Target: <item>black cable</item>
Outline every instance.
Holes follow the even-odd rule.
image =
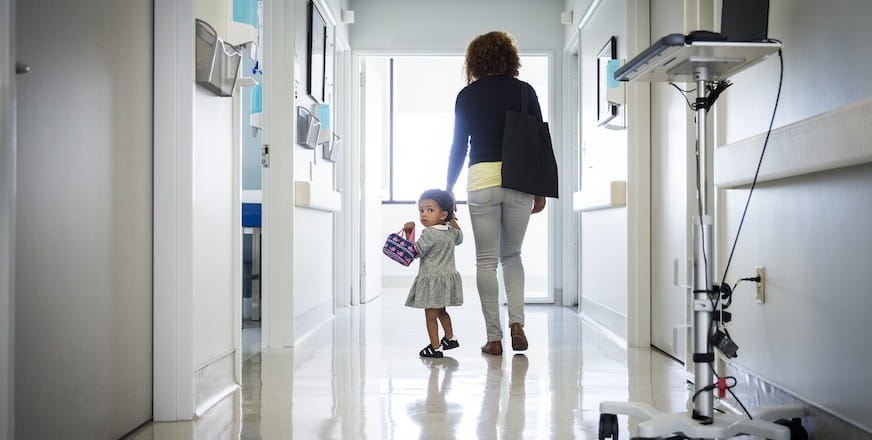
[[[735,394],[732,390],[732,387],[728,387],[727,390],[730,394],[737,402],[745,413],[749,418],[749,419],[753,420],[753,418],[748,410],[741,401]]]
[[[710,384],[696,391],[693,395],[691,399],[691,402],[695,402],[696,397],[701,393],[711,391],[717,388],[717,384]]]
[[[780,68],[779,81],[775,105],[773,110],[768,129],[761,152],[746,202],[736,233],[729,257],[722,276],[722,285],[727,276],[729,269],[745,219],[750,201],[758,179],[759,173],[768,144],[780,100],[780,96],[782,90],[784,67],[783,57],[781,48],[778,52],[780,63]]]
[[[733,376],[725,376],[725,379],[733,379],[734,381],[733,385],[727,386],[726,389],[737,402],[743,410],[750,420],[754,420],[750,413],[738,397],[733,393],[732,388],[737,386],[738,382],[737,378]],[[720,379],[716,372],[712,371],[716,378]]]
[[[677,84],[670,82],[669,84],[678,90],[682,95],[685,99],[687,103],[689,108],[694,109],[694,104],[690,102],[689,97],[688,99],[687,93],[690,93],[696,91],[696,89],[690,90],[685,90],[680,88]]]
[[[693,88],[695,89],[686,90],[681,88],[676,84],[672,82],[668,83],[678,90],[683,93],[691,93],[696,91],[697,89]]]

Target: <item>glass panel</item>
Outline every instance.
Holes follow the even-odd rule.
[[[463,56],[423,56],[419,57],[402,57],[394,59],[394,74],[393,169],[394,175],[393,200],[415,201],[425,189],[445,187],[449,152],[452,140],[454,119],[454,106],[457,93],[466,85],[463,75]],[[463,172],[456,188],[466,188],[466,176]],[[465,198],[461,191],[456,196]]]

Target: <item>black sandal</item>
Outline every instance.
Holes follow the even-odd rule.
[[[442,346],[444,350],[448,350],[452,349],[457,348],[459,347],[459,343],[456,339],[452,339],[450,340],[443,336],[441,340],[441,346]]]
[[[444,353],[440,350],[436,350],[432,345],[433,344],[429,344],[419,352],[419,356],[423,357],[434,358],[442,358]]]

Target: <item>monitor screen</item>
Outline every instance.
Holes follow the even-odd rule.
[[[723,0],[720,33],[724,35],[728,41],[748,42],[766,40],[768,36],[768,22],[769,0]]]

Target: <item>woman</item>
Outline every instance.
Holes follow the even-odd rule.
[[[517,49],[511,36],[505,32],[496,31],[475,37],[466,50],[465,66],[468,86],[459,92],[456,100],[454,136],[449,159],[447,190],[452,192],[467,155],[469,159],[468,184],[468,201],[476,252],[477,283],[486,329],[487,342],[481,349],[484,353],[501,356],[503,334],[499,316],[498,285],[496,271],[498,261],[502,265],[508,305],[508,319],[513,349],[517,351],[527,350],[528,344],[524,331],[524,271],[520,253],[530,214],[542,211],[545,206],[545,198],[501,187],[502,140],[507,110],[521,112],[522,90],[527,90],[528,112],[541,118],[541,109],[534,89],[516,78],[520,64]]]

